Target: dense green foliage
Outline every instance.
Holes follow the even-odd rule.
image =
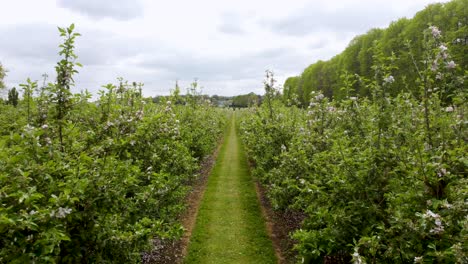
[[[14,87],[8,91],[8,97],[7,104],[10,104],[14,106],[15,108],[18,104],[19,98],[19,94],[15,87]]]
[[[411,19],[403,18],[390,24],[387,29],[373,29],[363,35],[358,36],[353,39],[342,53],[327,61],[319,61],[306,68],[300,76],[288,78],[284,84],[284,99],[287,103],[307,107],[312,91],[319,91],[329,98],[342,99],[347,97],[340,88],[346,85],[341,75],[345,72],[352,74],[358,74],[362,80],[374,80],[372,65],[376,64],[375,56],[382,53],[389,58],[393,53],[397,59],[393,62],[395,79],[393,85],[388,92],[394,96],[403,91],[412,93],[416,96],[419,91],[413,84],[419,77],[415,65],[420,68],[424,68],[426,63],[423,58],[425,50],[424,44],[427,37],[419,33],[431,25],[436,25],[444,35],[446,41],[446,45],[451,51],[452,58],[462,70],[468,66],[468,18],[468,2],[464,0],[454,0],[443,4],[433,4],[419,12]],[[354,96],[365,97],[370,97],[372,92],[367,85],[356,81],[353,85],[354,91]],[[422,60],[414,61],[412,56]]]
[[[212,97],[219,105],[240,107],[255,106],[241,111],[240,132],[253,168],[253,173],[264,185],[274,209],[299,211],[306,218],[292,235],[296,242],[295,248],[304,263],[351,261],[355,263],[468,263],[468,239],[468,158],[466,67],[468,63],[468,9],[466,0],[453,0],[448,3],[431,5],[411,19],[400,19],[385,29],[373,29],[353,40],[344,52],[327,61],[320,61],[311,65],[299,76],[288,78],[281,96],[271,72],[267,71],[265,86],[266,94],[262,98],[252,94],[234,97]],[[0,263],[140,263],[142,252],[150,249],[152,238],[172,239],[180,237],[183,230],[178,218],[184,207],[184,198],[197,174],[201,160],[212,151],[225,126],[226,111],[211,106],[209,97],[200,95],[196,80],[182,96],[179,87],[168,97],[142,98],[142,85],[119,80],[118,84],[105,85],[94,103],[89,92],[71,93],[79,65],[74,49],[77,36],[73,26],[58,29],[64,42],[59,46],[61,59],[56,66],[57,80],[41,87],[29,79],[20,86],[22,99],[15,87],[8,91],[8,101],[0,101]],[[0,63],[0,92],[4,87],[5,70]]]
[[[251,93],[247,94],[235,96],[232,99],[231,107],[239,108],[243,108],[258,105],[261,101],[261,97],[257,95],[254,93]]]
[[[6,76],[6,70],[0,62],[0,91],[5,88],[4,79]]]
[[[39,88],[36,82],[27,81],[23,86],[23,97],[16,108],[11,104],[0,104],[0,263],[131,263],[141,261],[141,253],[150,248],[152,238],[178,238],[183,232],[177,217],[184,207],[184,198],[197,172],[201,160],[212,151],[224,127],[226,117],[225,113],[206,104],[199,103],[188,106],[172,104],[170,100],[156,104],[142,97],[141,90],[135,83],[129,84],[121,79],[117,86],[111,84],[105,85],[97,102],[91,102],[89,93],[74,94],[70,91],[77,65],[77,57],[73,52],[76,34],[72,27],[59,30],[65,42],[60,46],[62,59],[56,66],[57,81]]]
[[[359,76],[342,73],[340,91],[343,95],[342,100],[330,100],[323,92],[311,92],[307,109],[284,105],[272,89],[273,79],[267,75],[266,98],[272,98],[272,102],[245,112],[241,125],[242,137],[255,168],[254,173],[265,185],[273,207],[279,210],[297,210],[307,215],[301,227],[292,234],[297,242],[295,248],[304,263],[352,261],[356,263],[468,263],[468,188],[467,173],[468,163],[467,104],[466,75],[454,66],[449,50],[442,40],[441,31],[436,27],[432,26],[424,30],[425,41],[420,44],[425,49],[418,55],[410,53],[402,55],[429,62],[417,68],[417,77],[411,84],[411,91],[399,89],[397,80],[411,74],[411,70],[396,67],[397,56],[388,57],[382,52],[375,54],[371,67],[373,78],[365,81]],[[369,98],[357,98],[355,91],[357,81],[369,94]],[[297,79],[288,79],[288,83],[301,82]]]

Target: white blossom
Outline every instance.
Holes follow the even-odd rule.
[[[447,174],[447,170],[445,168],[441,168],[443,169],[440,169],[440,176],[443,176]]]
[[[24,127],[24,132],[25,130],[26,134],[31,134],[34,130],[35,129],[34,126],[32,126],[28,124]]]
[[[59,208],[56,213],[56,217],[59,218],[65,218],[66,216],[67,215],[71,213],[72,209],[70,208],[65,208],[59,207]]]
[[[453,206],[453,205],[449,203],[445,200],[443,204],[441,205],[447,209],[451,209]]]
[[[315,100],[319,101],[323,99],[324,97],[324,95],[322,94],[317,94],[319,95],[315,96]]]
[[[391,75],[389,76],[385,78],[384,77],[384,82],[386,83],[390,83],[389,84],[394,82],[395,80],[393,76]]]
[[[444,231],[444,227],[442,226],[438,226],[434,227],[434,228],[430,230],[430,233],[436,234],[438,235],[443,233]]]
[[[112,126],[114,125],[111,121],[107,121],[105,127],[103,128],[107,129]]]
[[[445,111],[448,112],[453,112],[454,110],[455,109],[451,106],[447,106],[449,107],[446,107]]]
[[[283,143],[281,146],[281,151],[284,151],[282,152],[286,151],[286,147]]]
[[[423,215],[425,219],[426,218],[440,218],[440,215],[434,213],[430,210],[427,210],[425,214]]]
[[[143,110],[140,110],[135,113],[137,114],[135,114],[137,119],[141,120],[143,118],[143,114],[144,114]]]
[[[423,257],[421,256],[419,257],[415,257],[414,259],[414,263],[423,263]]]
[[[353,260],[353,264],[362,264],[363,262],[361,257],[357,251],[355,251],[352,255],[353,259],[351,260]]]

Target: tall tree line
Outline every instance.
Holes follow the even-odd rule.
[[[451,55],[459,70],[465,70],[468,63],[468,15],[468,0],[452,0],[452,2],[432,4],[416,14],[412,19],[402,18],[391,23],[388,28],[382,29],[375,28],[370,30],[365,34],[355,37],[344,51],[327,61],[317,61],[306,68],[301,75],[288,78],[284,84],[283,97],[286,102],[307,107],[312,91],[321,91],[325,96],[339,100],[350,95],[345,93],[341,88],[347,85],[343,82],[349,81],[349,78],[343,78],[344,74],[348,76],[353,76],[353,96],[364,97],[370,97],[371,93],[361,81],[365,80],[372,80],[376,71],[370,66],[375,64],[375,60],[379,54],[389,57],[393,56],[396,60],[391,63],[397,67],[393,70],[395,81],[389,93],[395,95],[402,91],[416,92],[418,88],[413,85],[418,77],[417,65],[425,62],[421,61],[414,61],[413,58],[422,58],[425,51],[424,42],[425,35],[422,33],[431,25],[437,26],[441,31],[447,46],[451,50]]]

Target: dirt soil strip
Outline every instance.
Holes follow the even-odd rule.
[[[275,252],[275,254],[278,260],[278,263],[283,264],[281,263],[286,263],[280,246],[280,242],[277,237],[277,236],[274,231],[274,224],[271,218],[269,213],[266,211],[270,208],[266,208],[266,207],[263,203],[262,195],[260,189],[260,185],[256,180],[255,183],[255,188],[260,206],[262,215],[265,220],[268,235],[272,241]]]
[[[167,264],[182,263],[187,251],[187,249],[193,229],[195,225],[199,207],[205,191],[209,176],[216,160],[221,147],[224,141],[223,136],[219,141],[217,147],[214,152],[203,161],[199,173],[199,177],[193,182],[191,191],[187,196],[185,200],[187,207],[185,212],[180,216],[180,220],[185,230],[183,237],[179,240],[168,240],[154,239],[153,242],[154,247],[152,251],[143,254],[143,263],[148,264]]]
[[[298,229],[305,216],[303,213],[287,211],[274,211],[268,198],[266,195],[266,190],[259,181],[255,181],[255,188],[257,193],[257,197],[261,206],[262,215],[266,221],[266,223],[268,234],[272,241],[279,264],[288,264],[297,263],[297,254],[293,251],[294,241],[290,237],[290,233]]]

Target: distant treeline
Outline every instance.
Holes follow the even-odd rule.
[[[251,93],[247,94],[235,96],[232,99],[231,107],[239,108],[243,108],[251,106],[260,105],[260,104],[262,101],[262,96],[258,95],[254,93]]]
[[[451,50],[451,55],[459,70],[465,70],[468,63],[468,0],[454,0],[444,4],[432,4],[416,14],[412,19],[403,18],[391,23],[387,29],[371,29],[365,34],[355,37],[344,51],[327,61],[319,61],[310,65],[298,76],[288,78],[284,84],[283,96],[285,100],[303,106],[308,105],[312,91],[320,91],[329,98],[342,99],[347,95],[341,89],[346,81],[342,74],[347,72],[349,77],[359,75],[353,85],[355,96],[362,97],[368,97],[372,94],[360,80],[372,80],[376,72],[370,67],[375,64],[376,57],[390,56],[394,55],[395,61],[391,63],[398,68],[393,70],[394,82],[390,91],[390,95],[395,95],[404,90],[412,92],[416,95],[417,87],[407,85],[415,82],[418,77],[416,65],[426,63],[422,61],[414,62],[412,58],[422,58],[427,47],[424,47],[424,38],[428,36],[423,33],[431,25],[438,27],[441,31],[447,46]]]
[[[260,105],[262,101],[262,96],[256,94],[252,92],[252,93],[234,96],[227,96],[211,95],[213,96],[205,95],[198,95],[194,96],[190,95],[178,95],[174,103],[182,105],[187,104],[187,102],[194,99],[198,101],[202,100],[215,106],[222,107],[226,107],[243,108],[258,105]],[[170,98],[174,99],[174,96],[159,96],[153,97],[153,102],[158,103],[162,101],[170,100]]]

